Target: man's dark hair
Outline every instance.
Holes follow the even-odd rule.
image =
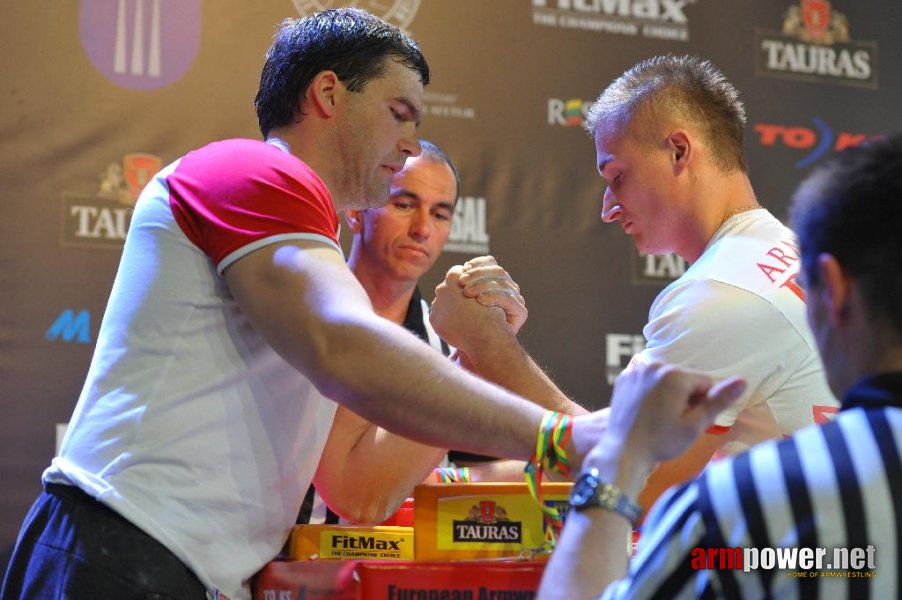
[[[711,146],[714,159],[722,171],[731,172],[736,170],[747,171],[743,151],[744,128],[746,120],[745,111],[737,90],[711,62],[692,56],[663,55],[643,60],[628,70],[605,89],[587,113],[586,128],[594,136],[603,125],[605,131],[623,133],[636,116],[640,115],[640,132],[645,129],[641,124],[646,116],[652,119],[674,116],[698,125]]]
[[[260,129],[265,139],[272,129],[292,124],[303,118],[302,106],[303,97],[316,74],[328,70],[332,70],[350,91],[360,92],[370,80],[380,77],[385,71],[387,58],[418,72],[424,85],[429,83],[429,67],[417,43],[401,30],[362,10],[354,8],[342,8],[317,12],[300,19],[287,20],[281,24],[267,53],[255,102]]]
[[[450,169],[454,176],[456,184],[456,197],[460,192],[460,177],[459,172],[456,166],[439,146],[425,139],[420,139],[419,141],[421,148],[421,157],[426,158],[435,162],[445,163]]]
[[[831,157],[818,168],[801,184],[794,197],[791,213],[792,223],[800,241],[802,266],[807,285],[815,287],[820,283],[816,263],[819,254],[828,253],[834,256],[845,271],[859,282],[870,316],[893,328],[897,335],[902,335],[902,273],[899,268],[902,257],[902,135],[896,134],[843,151]]]

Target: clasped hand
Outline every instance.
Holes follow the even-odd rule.
[[[519,286],[491,255],[470,259],[465,264],[452,267],[448,272],[444,281],[436,287],[430,320],[437,333],[450,344],[465,352],[476,344],[484,343],[493,336],[515,336],[527,319],[528,312]]]

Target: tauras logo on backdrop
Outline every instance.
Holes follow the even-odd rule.
[[[344,6],[355,6],[363,9],[402,29],[406,29],[415,17],[420,5],[421,0],[291,0],[297,11],[302,16],[310,13],[332,8]]]
[[[582,126],[585,122],[586,114],[594,102],[575,98],[565,100],[557,98],[549,98],[547,104],[547,121],[549,125],[556,126],[575,127]]]
[[[689,20],[685,12],[687,5],[695,4],[696,0],[533,0],[533,21],[536,25],[585,30],[671,40],[678,41],[689,41]]]
[[[462,196],[457,200],[451,225],[451,231],[447,242],[444,247],[444,251],[477,254],[488,254],[490,239],[486,227],[486,201],[484,197]]]
[[[626,367],[633,356],[642,351],[645,347],[645,338],[639,334],[611,333],[606,335],[606,365],[607,381],[609,385],[613,385],[617,377]]]
[[[807,151],[803,157],[796,162],[796,168],[801,169],[809,167],[830,152],[838,152],[846,148],[858,145],[867,140],[879,138],[881,134],[854,133],[846,131],[835,131],[820,117],[814,116],[812,120],[812,127],[771,123],[756,123],[753,128],[761,145],[767,147],[785,147],[790,149]]]
[[[121,163],[110,163],[102,173],[98,191],[94,195],[69,193],[63,194],[61,223],[62,227],[62,245],[80,245],[118,248],[123,244],[130,224],[134,205],[143,188],[162,166],[162,160],[154,155],[143,153],[132,153],[124,156]]]
[[[201,0],[181,0],[174,2],[159,0],[80,0],[80,32],[83,46],[90,61],[104,76],[120,86],[132,89],[154,89],[168,85],[182,77],[192,65],[198,53],[200,38]]]
[[[644,284],[661,285],[671,282],[684,274],[687,266],[686,260],[675,254],[653,255],[638,252],[634,247],[632,255],[632,283],[637,284]]]
[[[785,77],[802,80],[843,84],[877,89],[878,85],[877,59],[878,47],[875,40],[851,40],[849,22],[845,15],[835,10],[827,0],[802,0],[786,9],[781,32],[762,30],[756,30],[757,63],[755,72],[759,75]]]

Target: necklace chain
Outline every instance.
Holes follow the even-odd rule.
[[[756,204],[745,206],[735,209],[727,214],[721,222],[718,228],[722,227],[724,223],[732,217],[741,213],[760,208],[760,205],[756,203]]]

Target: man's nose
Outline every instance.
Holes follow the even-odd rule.
[[[413,216],[410,226],[410,235],[417,239],[427,239],[431,234],[433,224],[432,223],[431,216],[427,210],[418,209]]]
[[[603,203],[601,217],[604,222],[609,223],[616,221],[620,216],[621,212],[621,208],[609,186],[607,187],[603,196]]]
[[[415,126],[411,126],[406,128],[405,134],[401,138],[399,142],[399,148],[406,157],[415,157],[421,155],[421,147]]]

